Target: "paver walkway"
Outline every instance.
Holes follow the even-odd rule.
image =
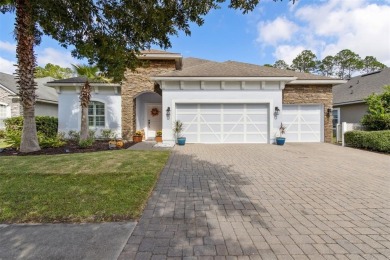
[[[390,156],[326,144],[288,144],[282,147],[270,145],[189,145],[175,148],[168,163],[164,170],[139,222],[118,259],[383,259],[390,259]]]

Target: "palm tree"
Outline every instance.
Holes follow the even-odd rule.
[[[96,66],[81,65],[77,65],[71,64],[78,76],[86,77],[86,80],[80,92],[81,117],[80,141],[86,140],[89,136],[88,117],[88,107],[90,102],[91,94],[91,88],[90,81],[96,81],[109,82],[110,80],[104,77],[99,71],[98,67]]]
[[[36,93],[35,95],[36,84],[34,81],[34,72],[36,65],[36,59],[34,53],[34,46],[38,41],[35,35],[36,31],[36,26],[30,12],[31,4],[29,1],[18,0],[14,1],[6,1],[4,2],[10,6],[10,9],[16,9],[16,23],[15,32],[17,41],[17,45],[16,49],[18,66],[16,72],[16,77],[19,88],[19,94],[23,111],[24,120],[21,140],[20,151],[23,152],[31,152],[40,150],[37,135],[35,117],[35,111]]]

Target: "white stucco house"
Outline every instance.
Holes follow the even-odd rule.
[[[139,59],[146,63],[136,70],[126,72],[124,81],[118,84],[91,82],[93,88],[89,113],[90,127],[98,131],[102,129],[113,129],[119,137],[130,139],[136,130],[145,130],[145,138],[154,138],[156,131],[163,130],[163,141],[167,143],[175,142],[172,127],[174,120],[182,120],[185,128],[183,134],[187,139],[187,143],[273,143],[275,136],[279,133],[278,128],[282,122],[287,128],[286,135],[288,142],[330,142],[332,134],[332,120],[331,116],[332,100],[332,86],[346,81],[316,75],[285,70],[232,61],[218,62],[194,58],[183,58],[180,54],[154,50],[143,51]],[[59,131],[80,130],[80,115],[79,92],[86,79],[78,77],[69,79],[48,82],[47,86],[55,88],[59,97]]]

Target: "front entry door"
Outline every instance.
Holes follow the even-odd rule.
[[[146,138],[154,138],[156,135],[156,131],[158,131],[162,129],[162,108],[161,104],[147,104],[146,109],[147,115],[146,117],[147,121],[147,125]]]

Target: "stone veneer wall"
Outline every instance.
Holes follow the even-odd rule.
[[[149,77],[167,72],[172,71],[176,69],[176,64],[174,60],[150,60],[146,66],[138,68],[134,71],[128,70],[125,73],[125,79],[122,84],[121,90],[122,104],[122,137],[129,140],[136,130],[136,97],[140,94],[148,92],[155,92],[161,95],[161,89]]]
[[[5,90],[1,88],[0,89],[0,102],[6,103],[7,104],[11,106],[11,115],[12,117],[21,115],[21,106],[18,98],[14,96],[12,96],[12,94]]]
[[[333,97],[332,92],[332,85],[286,85],[283,91],[283,104],[324,104],[324,141],[328,143],[332,143],[332,115],[326,116],[328,108],[332,108],[332,102]]]

